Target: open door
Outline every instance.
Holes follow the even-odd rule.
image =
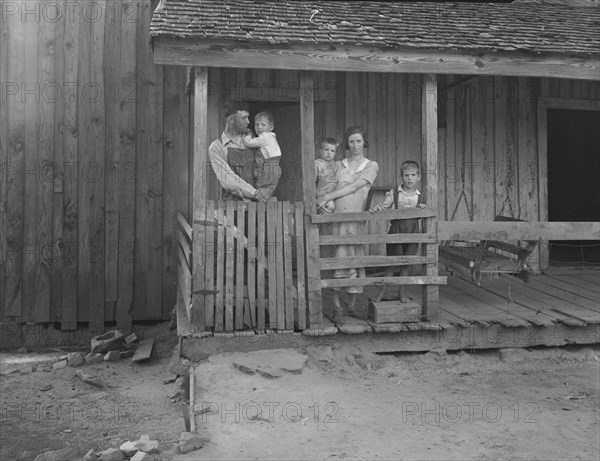
[[[547,135],[548,167],[548,203],[549,221],[584,222],[600,222],[600,112],[589,110],[548,109],[547,119],[548,123]],[[550,241],[550,263],[600,263],[600,240],[574,241]]]

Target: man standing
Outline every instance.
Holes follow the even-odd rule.
[[[208,154],[212,167],[223,190],[222,196],[223,200],[253,200],[261,202],[266,202],[270,196],[269,190],[262,188],[256,189],[256,179],[261,170],[261,164],[262,156],[254,149],[245,147],[243,139],[248,130],[249,120],[249,112],[246,104],[236,101],[228,101],[224,107],[224,117],[226,121],[226,126],[220,138],[212,142],[209,147]]]

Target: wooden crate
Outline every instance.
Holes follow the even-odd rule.
[[[421,307],[419,303],[413,302],[403,303],[399,300],[394,300],[392,301],[387,301],[373,302],[369,303],[368,314],[368,319],[372,322],[377,324],[388,323],[413,322],[417,322],[421,321]]]

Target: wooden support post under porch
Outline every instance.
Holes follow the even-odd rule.
[[[310,71],[301,71],[300,76],[300,95],[301,129],[302,183],[305,208],[305,235],[307,295],[308,313],[308,323],[311,330],[323,330],[323,311],[321,295],[319,229],[317,224],[313,224],[309,216],[316,213],[314,154],[315,143],[314,134],[314,73]]]
[[[423,201],[430,210],[438,210],[437,172],[438,158],[438,113],[437,80],[435,74],[424,74],[422,80],[422,136],[421,171],[423,195]],[[430,321],[437,321],[439,317],[439,287],[435,285],[422,285],[422,315]],[[433,262],[424,266],[426,276],[438,276],[438,243],[424,245],[426,257],[430,258]],[[424,232],[428,233],[436,230],[437,216],[424,219]]]
[[[206,220],[207,184],[208,118],[208,69],[204,67],[194,67],[193,123],[193,172],[192,195],[192,223],[193,235],[192,290],[191,323],[194,329],[201,332],[205,330],[205,260],[204,256],[205,246],[205,228],[203,224]]]

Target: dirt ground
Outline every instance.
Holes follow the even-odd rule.
[[[255,373],[238,365],[249,354],[231,353],[214,356],[199,365],[196,389],[197,430],[209,440],[202,450],[179,456],[176,441],[184,428],[180,402],[168,398],[177,388],[166,368],[176,342],[175,333],[160,325],[151,361],[137,365],[126,359],[110,364],[83,365],[112,386],[104,391],[82,382],[75,375],[76,367],[45,371],[64,351],[0,354],[0,369],[19,367],[22,371],[2,376],[0,383],[2,411],[0,436],[1,460],[32,459],[39,453],[68,446],[79,446],[82,454],[91,448],[99,451],[146,434],[160,442],[160,451],[155,460],[310,459],[571,459],[592,460],[600,457],[600,351],[598,346],[564,348],[414,353],[377,355],[363,351],[359,346],[332,336],[299,350],[285,351],[305,361],[300,373],[272,372],[268,358],[274,354],[264,350],[263,366],[272,373]]]
[[[0,457],[2,461],[15,459],[24,452],[23,460],[34,459],[37,454],[70,446],[79,446],[82,457],[91,447],[98,451],[117,446],[128,440],[136,440],[145,433],[161,442],[161,453],[156,459],[172,459],[176,452],[176,442],[184,428],[180,401],[172,402],[168,395],[176,390],[178,385],[170,381],[173,377],[168,371],[168,364],[177,341],[176,332],[168,329],[168,321],[144,331],[145,336],[156,338],[150,360],[133,364],[129,358],[115,362],[71,367],[55,370],[50,367],[60,357],[69,352],[85,349],[78,348],[42,349],[24,354],[0,352],[0,371],[19,368],[21,372],[0,376],[1,421],[0,430]],[[81,369],[99,378],[110,387],[106,391],[83,382],[74,373]]]

